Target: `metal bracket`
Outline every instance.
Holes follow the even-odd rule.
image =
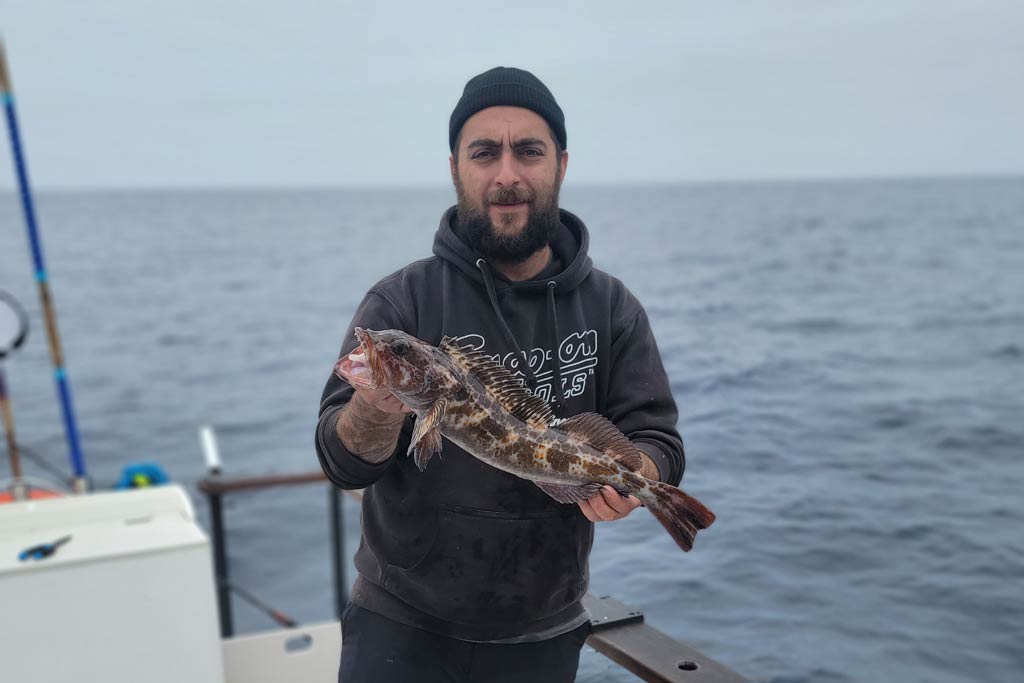
[[[608,627],[643,622],[644,618],[642,611],[624,604],[609,596],[596,597],[588,593],[581,601],[591,615],[591,624],[594,632]]]

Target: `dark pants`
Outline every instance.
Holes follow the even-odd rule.
[[[570,683],[575,680],[581,648],[590,632],[590,624],[586,623],[573,631],[545,641],[517,644],[474,643],[452,639],[401,624],[350,604],[342,616],[342,647],[339,683]]]

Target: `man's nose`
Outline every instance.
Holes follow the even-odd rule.
[[[499,162],[500,166],[495,181],[500,186],[511,186],[517,184],[520,179],[519,165],[514,153],[506,152],[501,155]]]

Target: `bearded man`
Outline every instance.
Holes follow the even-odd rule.
[[[589,615],[580,603],[588,584],[588,560],[596,522],[619,520],[641,504],[635,497],[623,498],[610,487],[575,505],[559,504],[529,481],[490,467],[446,440],[440,454],[422,474],[406,456],[414,420],[405,406],[386,390],[355,389],[331,374],[323,394],[315,442],[320,463],[335,486],[364,489],[361,542],[355,558],[358,575],[342,620],[343,642],[339,680],[345,683],[431,683],[435,681],[563,683],[574,681],[580,650],[590,630]],[[498,66],[469,80],[450,118],[450,170],[459,203],[444,213],[434,239],[432,257],[415,262],[381,280],[366,294],[343,339],[341,357],[355,349],[354,327],[402,330],[436,346],[445,335],[499,359],[562,418],[596,411],[614,422],[644,453],[642,475],[678,486],[685,462],[676,426],[677,410],[644,308],[620,281],[591,265],[586,227],[578,217],[558,207],[559,191],[568,163],[564,114],[547,87],[530,72]]]

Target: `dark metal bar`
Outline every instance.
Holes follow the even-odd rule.
[[[227,638],[233,636],[233,617],[232,619],[230,584],[228,576],[228,564],[223,519],[222,498],[219,493],[207,493],[210,510],[216,583],[218,605],[222,637]]]
[[[260,489],[285,485],[298,485],[322,482],[327,480],[322,470],[312,472],[293,474],[256,476],[231,478],[220,476],[207,477],[198,481],[197,486],[200,491],[208,495],[217,494],[222,494],[234,491]]]
[[[344,533],[344,516],[343,503],[337,487],[332,484],[328,484],[329,494],[329,515],[332,555],[332,565],[334,585],[336,617],[340,620],[348,600],[346,572]]]
[[[747,679],[688,645],[678,641],[644,623],[637,611],[609,597],[597,598],[588,594],[583,602],[593,614],[598,616],[599,623],[594,624],[594,631],[587,640],[587,644],[648,683],[750,683]],[[626,617],[613,625],[606,625],[599,615],[617,613]]]

